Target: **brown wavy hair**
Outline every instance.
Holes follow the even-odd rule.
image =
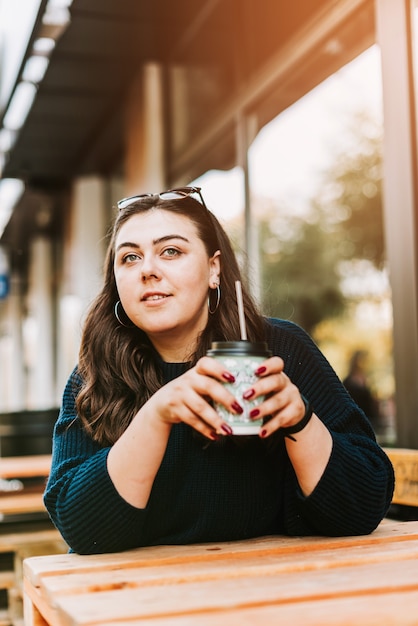
[[[240,336],[240,331],[235,290],[235,280],[241,280],[246,318],[247,334],[250,341],[264,340],[264,322],[242,279],[238,263],[227,234],[215,216],[198,201],[189,196],[181,199],[161,200],[157,195],[132,203],[126,208],[118,212],[112,228],[104,265],[104,279],[102,288],[90,308],[85,322],[80,346],[78,370],[82,380],[82,385],[76,399],[76,407],[83,424],[93,438],[102,445],[111,445],[119,438],[140,408],[163,384],[161,373],[161,360],[144,331],[132,325],[126,317],[127,326],[122,326],[114,315],[115,305],[119,298],[114,275],[115,239],[122,225],[134,215],[154,209],[170,211],[188,217],[195,225],[209,257],[220,249],[221,277],[221,295],[219,305],[215,313],[210,315],[206,327],[199,337],[195,353],[190,356],[191,366],[206,353],[212,341],[237,340]]]

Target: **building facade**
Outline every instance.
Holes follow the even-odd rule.
[[[13,70],[2,73],[0,96],[0,251],[0,364],[0,411],[57,406],[65,380],[76,362],[82,317],[98,288],[108,227],[116,200],[125,195],[187,184],[211,169],[229,169],[239,164],[244,172],[247,254],[254,255],[247,155],[252,141],[266,124],[374,43],[380,47],[383,88],[384,120],[384,212],[386,245],[393,304],[398,445],[418,447],[417,196],[415,0],[296,0],[291,3],[279,0],[155,0],[151,3],[134,0],[32,0],[32,12],[25,12],[25,41]],[[16,100],[21,102],[21,118],[15,112]],[[14,196],[1,192],[13,187]],[[8,56],[2,53],[3,71]]]

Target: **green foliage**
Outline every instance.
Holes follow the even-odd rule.
[[[260,243],[262,263],[262,277],[263,311],[276,316],[291,319],[310,332],[322,319],[340,314],[344,307],[344,299],[339,284],[340,280],[335,261],[334,248],[327,244],[327,235],[318,222],[294,220],[293,229],[296,235],[291,239],[278,239],[271,230],[271,223],[265,219],[260,225]]]
[[[317,325],[322,321],[340,316],[348,305],[341,288],[341,263],[345,261],[345,272],[349,261],[367,260],[379,271],[385,266],[385,259],[381,188],[382,168],[380,127],[363,114],[357,116],[353,122],[351,144],[335,158],[333,165],[325,174],[320,193],[312,199],[310,212],[303,219],[290,215],[277,207],[259,220],[260,263],[262,271],[263,310],[269,314],[293,320],[312,333]]]
[[[382,202],[382,147],[381,128],[363,114],[359,114],[354,119],[351,139],[352,147],[340,153],[335,160],[334,166],[330,168],[326,174],[321,192],[313,202],[314,211],[321,216],[338,242],[341,259],[367,259],[378,269],[382,269],[385,264],[384,229]]]

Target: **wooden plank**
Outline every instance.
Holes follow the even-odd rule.
[[[53,528],[45,530],[36,530],[28,532],[19,532],[0,535],[0,552],[10,552],[18,550],[22,548],[22,546],[29,545],[33,543],[42,544],[51,544],[61,542],[64,544],[64,540],[62,539],[61,535],[57,529]]]
[[[260,606],[251,608],[201,613],[192,615],[170,616],[154,619],[141,619],[129,621],[112,621],[112,626],[215,626],[276,626],[280,625],[305,626],[370,626],[417,626],[418,592],[392,592],[385,594],[367,594],[354,598],[332,598],[272,606]]]
[[[384,544],[376,553],[376,546],[361,546],[352,548],[326,549],[310,553],[306,551],[294,554],[250,555],[238,567],[236,558],[214,561],[200,561],[188,563],[178,563],[132,567],[128,569],[117,567],[102,569],[96,572],[75,571],[70,575],[63,576],[62,572],[41,578],[40,587],[45,595],[51,599],[61,595],[94,593],[115,589],[180,584],[201,581],[229,579],[273,575],[290,571],[306,572],[324,569],[362,565],[370,563],[386,563],[389,568],[392,561],[418,559],[418,540],[411,542]]]
[[[16,492],[0,496],[0,517],[7,515],[40,512],[46,511],[43,501],[43,494],[38,492],[27,493],[17,492]]]
[[[53,623],[52,621],[48,622],[44,619],[44,617],[26,594],[25,593],[23,598],[24,604],[24,626],[46,626]]]
[[[244,562],[251,554],[261,556],[291,554],[320,551],[324,549],[333,550],[341,547],[350,550],[354,547],[373,546],[396,542],[418,540],[418,522],[396,522],[385,520],[371,535],[329,538],[325,537],[297,537],[279,536],[258,538],[245,541],[174,546],[157,546],[110,554],[88,555],[71,554],[29,559],[26,563],[25,575],[36,586],[40,576],[55,575],[65,570],[68,573],[80,571],[96,573],[106,568],[120,569],[124,568],[129,569],[149,565],[190,564],[197,561],[210,562],[233,558],[238,562]]]
[[[393,465],[395,473],[395,488],[392,503],[397,504],[411,506],[418,506],[418,450],[398,448],[384,448]]]
[[[291,571],[279,574],[223,579],[221,586],[217,580],[202,581],[180,584],[117,589],[109,591],[85,594],[73,594],[55,597],[54,605],[59,611],[63,624],[68,625],[88,626],[111,623],[115,620],[153,619],[180,615],[184,616],[208,613],[212,613],[216,620],[216,612],[221,611],[271,606],[334,598],[353,598],[366,594],[375,594],[377,603],[381,594],[406,591],[418,591],[418,560],[391,562],[390,567],[377,563],[349,567],[315,570],[307,572]]]
[[[45,624],[49,626],[61,626],[62,620],[54,602],[54,605],[49,605],[36,587],[28,583],[26,577],[23,582],[23,590],[24,610],[25,626],[40,626]]]
[[[15,576],[13,572],[14,571],[1,571],[0,574],[0,589],[5,589],[12,588],[15,584]]]
[[[14,478],[37,477],[46,477],[49,475],[51,464],[51,455],[36,455],[16,457],[0,457],[0,478],[9,479]]]

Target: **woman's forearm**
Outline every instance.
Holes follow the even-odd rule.
[[[108,457],[108,471],[111,479],[117,491],[129,504],[138,508],[145,508],[157,473],[164,455],[172,425],[153,418],[148,407],[144,406],[137,414],[129,426],[110,451]]]
[[[295,440],[285,437],[286,446],[289,457],[296,474],[300,488],[305,496],[310,495],[318,483],[328,463],[332,449],[332,438],[330,432],[318,417],[314,414],[305,428],[293,436]]]

